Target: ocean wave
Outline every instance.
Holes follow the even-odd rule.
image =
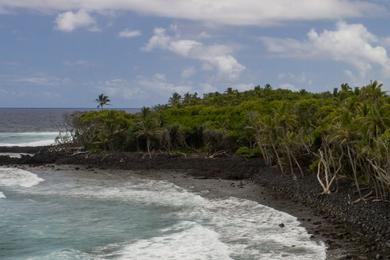
[[[58,132],[4,132],[0,132],[0,146],[8,147],[13,146],[20,146],[18,147],[27,146],[35,147],[38,146],[44,146],[51,145],[55,143],[55,139],[58,135]]]
[[[0,191],[0,199],[6,199],[6,197],[4,193]]]
[[[229,260],[231,253],[229,246],[219,240],[220,235],[211,229],[194,222],[187,222],[182,222],[169,229],[165,230],[165,234],[161,236],[140,240],[126,246],[122,249],[112,254],[104,255],[104,258],[124,260],[128,259],[147,260],[161,259],[182,260],[191,260],[195,259],[200,260],[206,260],[210,259],[219,260]]]
[[[58,135],[58,132],[0,132],[0,139],[1,137],[18,136],[41,136],[54,135]]]
[[[33,141],[29,142],[17,143],[1,143],[0,141],[0,147],[34,147],[43,146],[47,146],[55,144],[55,139],[46,139],[48,140]]]
[[[0,167],[0,186],[13,186],[28,187],[32,187],[44,181],[45,180],[39,177],[35,174],[28,171],[16,168],[4,168]]]
[[[124,259],[156,259],[156,252],[166,255],[165,259],[193,259],[194,253],[201,259],[227,259],[231,258],[256,259],[282,259],[301,260],[326,259],[326,248],[324,244],[312,241],[305,228],[300,225],[296,218],[288,214],[260,204],[256,202],[237,198],[219,199],[209,199],[188,191],[173,184],[162,181],[140,180],[119,183],[108,178],[93,180],[86,178],[77,178],[77,185],[73,182],[64,182],[56,184],[49,189],[40,186],[29,192],[52,195],[75,197],[103,200],[121,200],[144,205],[153,204],[176,208],[173,214],[179,219],[195,223],[194,224],[180,229],[173,230],[168,234],[163,230],[163,236],[135,242],[125,246],[113,254]],[[280,223],[284,223],[284,228],[279,227]],[[128,257],[132,254],[138,257]],[[208,254],[214,256],[206,258]],[[200,256],[195,252],[201,252]]]
[[[0,156],[7,156],[11,158],[21,158],[23,156],[33,156],[33,154],[27,153],[0,153]]]
[[[29,260],[53,260],[57,259],[62,260],[98,260],[102,259],[102,258],[83,252],[78,250],[70,249],[62,249],[53,252],[49,254],[45,255],[36,256],[27,258]]]

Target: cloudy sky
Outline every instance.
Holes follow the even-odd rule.
[[[296,90],[304,88],[311,91],[322,91],[331,90],[344,82],[359,86],[375,78],[384,83],[386,89],[390,90],[390,7],[389,0],[359,1],[355,0],[0,0],[0,107],[93,107],[95,97],[102,92],[110,96],[114,107],[135,107],[164,103],[172,93],[224,91],[228,86],[242,90],[269,83],[274,86]]]

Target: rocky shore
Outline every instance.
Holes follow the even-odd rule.
[[[178,155],[156,154],[151,158],[144,154],[136,153],[104,153],[95,154],[80,152],[76,153],[54,152],[47,149],[38,149],[33,157],[24,155],[20,158],[11,158],[7,156],[0,156],[0,165],[27,165],[36,166],[48,164],[63,165],[82,165],[87,169],[99,168],[108,169],[139,170],[177,170],[186,172],[195,180],[229,180],[231,185],[228,189],[244,191],[242,196],[259,201],[261,203],[286,212],[297,217],[313,236],[313,239],[319,239],[325,242],[328,246],[329,259],[390,259],[390,203],[383,201],[357,201],[358,196],[349,182],[339,183],[338,192],[330,195],[320,195],[321,188],[313,174],[308,174],[303,177],[294,178],[283,175],[275,168],[266,167],[259,159],[246,159],[234,156],[215,158],[209,158],[204,155]],[[13,152],[26,152],[14,148]],[[178,178],[171,178],[173,182],[177,182]],[[253,188],[254,184],[260,189]]]

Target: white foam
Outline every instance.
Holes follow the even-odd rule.
[[[58,132],[23,132],[19,133],[15,132],[2,132],[0,135],[0,146],[7,147],[11,147],[15,146],[20,147],[27,146],[31,147],[42,146],[46,146],[51,145],[55,143],[55,139],[58,135]],[[12,141],[16,139],[17,141]]]
[[[182,222],[170,229],[166,230],[163,235],[147,239],[139,240],[126,246],[122,249],[109,255],[104,255],[104,258],[124,260],[130,259],[145,260],[165,259],[176,260],[206,260],[210,259],[221,260],[227,260],[232,259],[230,256],[231,252],[228,246],[219,240],[219,234],[212,230],[196,223],[192,222]]]
[[[63,250],[58,250],[51,253],[47,255],[43,255],[32,257],[28,257],[27,260],[51,260],[55,259],[66,260],[100,260],[101,258],[94,256],[84,252],[78,250],[68,249],[61,249]]]
[[[118,253],[124,259],[156,259],[157,254],[163,255],[162,259],[193,259],[194,254],[201,259],[227,259],[231,258],[258,259],[286,259],[297,260],[326,259],[326,245],[311,240],[310,236],[295,217],[249,200],[235,198],[221,199],[208,199],[188,191],[170,183],[159,181],[138,180],[130,182],[123,182],[113,181],[108,176],[105,180],[77,179],[77,184],[70,182],[61,183],[56,187],[36,189],[32,192],[50,193],[62,196],[81,197],[106,200],[122,200],[145,204],[156,204],[175,208],[175,216],[179,219],[194,222],[193,226],[184,228],[162,236],[136,242],[126,246]],[[284,228],[278,227],[282,222],[285,226]],[[135,253],[138,257],[129,257]]]
[[[6,199],[6,197],[4,193],[0,191],[0,199]]]
[[[40,183],[44,181],[45,180],[39,177],[35,174],[28,171],[16,168],[4,168],[0,167],[0,186],[10,186],[31,187],[37,185]]]
[[[36,141],[19,143],[0,143],[0,147],[32,147],[47,146],[55,144],[55,138],[51,139]]]
[[[0,132],[0,137],[17,136],[33,136],[31,135],[38,136],[57,135],[58,135],[58,132],[49,132],[45,131],[47,132]]]
[[[21,158],[23,156],[33,156],[33,154],[27,153],[0,153],[0,156],[7,156],[11,158]]]

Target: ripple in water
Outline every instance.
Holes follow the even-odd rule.
[[[208,199],[166,182],[145,180],[134,178],[125,182],[112,175],[81,177],[60,172],[29,174],[16,169],[12,171],[8,168],[6,173],[18,180],[12,181],[0,182],[0,188],[7,193],[7,199],[0,201],[0,208],[7,208],[6,212],[0,210],[0,243],[2,247],[0,259],[135,259],[139,260],[160,259],[178,259],[182,260],[199,259],[235,259],[239,260],[260,259],[326,259],[326,249],[324,244],[311,241],[309,235],[295,217],[251,201],[236,198],[222,199]],[[284,228],[278,227],[281,222],[285,224]]]

